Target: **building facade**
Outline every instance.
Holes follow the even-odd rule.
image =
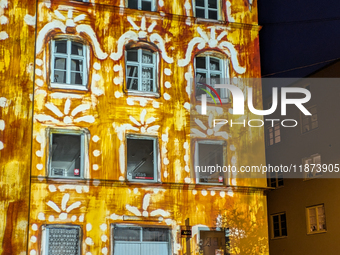
[[[198,93],[193,78],[231,78],[260,77],[259,44],[256,1],[184,1],[150,0],[30,1],[2,0],[0,4],[1,10],[1,109],[0,137],[1,175],[1,226],[2,254],[193,254],[268,254],[267,235],[266,178],[245,178],[240,174],[213,176],[194,172],[194,165],[203,162],[218,162],[235,166],[265,163],[263,129],[244,127],[213,129],[211,117],[233,119],[230,111],[219,110],[212,102],[208,102],[208,115],[204,122],[194,124],[197,132],[191,133],[190,114],[197,114],[192,107]],[[256,85],[253,89],[258,96],[254,103],[257,108],[262,107],[261,87]],[[211,151],[206,156],[198,151]],[[239,85],[244,92],[247,86]],[[245,119],[252,114],[245,112]],[[194,154],[199,155],[196,163]]]
[[[339,224],[337,217],[339,209],[339,202],[336,195],[339,190],[338,171],[340,146],[338,136],[340,123],[339,118],[334,118],[338,113],[340,105],[338,99],[339,91],[338,81],[331,86],[316,78],[339,78],[340,62],[338,61],[316,72],[307,78],[313,78],[317,81],[312,82],[311,79],[307,79],[294,83],[292,87],[303,87],[309,90],[311,94],[311,100],[304,105],[312,115],[305,116],[295,107],[288,108],[286,118],[298,120],[299,124],[296,128],[284,128],[280,125],[267,128],[267,143],[266,150],[267,164],[288,166],[293,165],[305,167],[307,165],[312,170],[314,165],[314,171],[297,172],[294,178],[286,178],[281,174],[277,173],[272,175],[269,184],[274,190],[268,192],[269,245],[271,254],[279,255],[288,254],[335,254],[339,248],[337,228]],[[269,117],[275,119],[281,119],[278,115]],[[320,172],[318,165],[324,167]],[[333,175],[326,177],[332,170]]]

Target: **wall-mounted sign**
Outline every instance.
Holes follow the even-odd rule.
[[[190,230],[181,230],[181,237],[187,237],[191,238],[192,235],[192,231]]]

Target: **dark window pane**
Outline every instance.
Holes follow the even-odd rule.
[[[201,18],[205,18],[205,10],[204,9],[196,8],[196,17]]]
[[[207,18],[217,20],[218,18],[217,11],[213,11],[209,10],[208,13],[209,17]]]
[[[127,61],[139,62],[138,61],[138,54],[136,50],[130,50],[128,51],[127,52]]]
[[[128,8],[137,9],[138,9],[138,0],[128,0]]]
[[[219,59],[211,58],[210,59],[210,65],[209,69],[214,71],[215,70],[221,70],[220,64],[220,60]]]
[[[204,7],[204,0],[196,0],[196,6]]]
[[[82,73],[83,69],[83,60],[73,59],[71,59],[71,71],[81,71]]]
[[[66,58],[60,58],[56,57],[55,60],[55,62],[54,69],[65,70],[66,70]]]
[[[169,240],[169,231],[168,229],[156,228],[143,228],[143,241],[147,241],[162,242],[168,242]]]
[[[84,56],[83,55],[83,45],[79,43],[73,42],[72,43],[71,54],[74,55]]]
[[[277,230],[274,230],[274,237],[280,237],[280,232],[277,228]]]
[[[71,75],[71,84],[78,84],[82,85],[83,83],[83,74],[81,73],[72,72]]]
[[[287,236],[287,229],[283,229],[281,230],[282,232],[282,236]]]
[[[203,89],[207,90],[206,89],[208,88],[204,85],[206,82],[206,74],[204,73],[197,73],[196,76],[196,96],[198,96],[202,94],[206,94],[206,93]]]
[[[217,9],[217,0],[208,0],[208,7],[211,8]]]
[[[140,234],[140,228],[129,227],[125,228],[119,227],[114,229],[114,239],[117,241],[141,241]]]
[[[53,76],[54,81],[52,82],[61,83],[66,83],[66,71],[54,71],[54,78]]]
[[[206,58],[204,57],[196,57],[196,68],[206,69]]]
[[[152,11],[151,1],[142,1],[142,10],[151,11]]]
[[[80,173],[81,141],[81,135],[57,134],[52,134],[52,138],[51,159],[52,157],[51,164],[51,168],[52,176],[80,177]]]
[[[138,67],[136,66],[127,66],[127,76],[130,77],[134,77],[138,78]]]
[[[274,224],[279,222],[279,217],[280,216],[276,215],[274,216],[273,217],[273,222]]]
[[[132,90],[138,90],[138,79],[136,79],[128,78],[127,83],[127,89]]]
[[[55,52],[58,53],[65,53],[66,55],[67,51],[67,42],[66,40],[62,40],[60,41],[55,41]]]
[[[147,139],[127,139],[127,165],[128,179],[139,180],[137,179],[154,180],[154,141]]]
[[[215,144],[205,144],[201,143],[203,144],[199,144],[199,156],[198,154],[199,160],[199,164],[201,171],[200,173],[199,171],[199,176],[200,182],[204,182],[215,183],[219,182],[218,176],[223,176],[223,172],[216,172],[210,175],[210,171],[205,171],[204,173],[204,169],[208,170],[208,167],[212,166],[216,167],[217,166],[223,167],[223,145]]]

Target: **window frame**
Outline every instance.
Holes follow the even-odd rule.
[[[199,171],[197,174],[196,170],[196,166],[199,166],[199,145],[202,144],[208,144],[219,145],[223,146],[223,153],[222,151],[223,158],[222,156],[223,162],[223,166],[226,166],[227,158],[226,160],[227,154],[227,142],[223,140],[217,140],[201,139],[197,139],[195,142],[195,150],[194,157],[195,155],[194,162],[194,169],[196,184],[207,185],[212,185],[221,186],[225,185],[227,180],[229,177],[227,174],[222,171],[223,181],[224,182],[215,182],[217,183],[211,182],[200,182]]]
[[[212,21],[222,21],[222,1],[218,0],[216,0],[217,4],[217,8],[216,9],[208,7],[208,1],[210,0],[204,0],[204,7],[195,5],[197,0],[192,0],[193,2],[192,6],[194,6],[193,10],[194,16],[195,18],[200,19]],[[217,19],[210,19],[209,16],[209,10],[216,10],[217,14]],[[199,9],[204,9],[205,17],[197,17],[197,6],[198,8]]]
[[[125,243],[127,244],[132,242],[141,244],[146,243],[167,243],[165,242],[157,242],[147,241],[143,242],[142,239],[142,232],[143,228],[153,228],[164,229],[168,230],[168,238],[169,242],[167,242],[168,246],[168,253],[169,255],[173,253],[171,253],[173,240],[171,228],[167,226],[159,225],[143,225],[129,224],[114,223],[110,224],[111,229],[110,230],[111,238],[110,238],[112,254],[114,254],[115,244],[116,242],[124,244]],[[140,228],[140,241],[115,241],[114,236],[115,238],[115,236],[114,232],[116,227],[121,228],[127,228],[131,227],[136,228]]]
[[[136,9],[129,7],[129,0],[126,0],[125,2],[125,6],[128,8],[136,10],[145,11],[150,11],[148,10],[143,10],[142,7],[142,2],[143,0],[135,0],[139,3],[136,4],[138,5],[137,9]],[[145,0],[143,1],[150,2],[151,2],[151,12],[156,12],[157,10],[157,1],[155,0],[151,0],[149,1]]]
[[[311,160],[313,162],[310,164],[315,164],[313,171],[306,172],[304,171],[303,170],[304,174],[304,179],[307,180],[318,178],[321,176],[322,176],[323,171],[317,172],[316,173],[317,168],[316,164],[318,164],[322,165],[321,160],[321,154],[317,153],[313,154],[308,157],[303,158],[302,161],[302,166],[304,170],[306,163],[307,160]],[[318,157],[320,157],[320,163],[315,163],[315,159]],[[314,175],[312,176],[308,176],[308,173],[312,173]]]
[[[279,188],[284,187],[284,182],[283,173],[281,172],[270,172],[272,173],[268,173],[268,186],[272,188]],[[279,179],[282,179],[282,185],[279,184]],[[274,183],[272,180],[273,180],[275,179],[275,186],[272,186],[272,183]],[[282,178],[279,177],[280,173],[282,177]],[[271,176],[271,174],[273,174],[276,176]]]
[[[90,51],[88,45],[81,38],[66,36],[57,36],[52,39],[50,45],[50,64],[51,68],[50,69],[50,88],[57,89],[77,90],[84,91],[88,90],[89,75],[90,57]],[[66,83],[62,83],[54,82],[54,76],[55,70],[54,66],[56,57],[66,58]],[[83,80],[82,84],[72,84],[70,80],[71,78],[71,59],[83,60],[83,68],[82,72],[83,76]],[[63,41],[63,39],[67,41],[66,49],[67,53],[54,53],[55,45],[55,41]],[[82,44],[83,48],[83,56],[77,56],[71,54],[71,48],[72,42]]]
[[[270,215],[271,225],[271,237],[272,239],[276,239],[287,238],[288,236],[287,216],[286,212],[281,212],[279,213],[272,214]],[[274,218],[275,216],[279,216],[279,230],[280,234],[279,236],[275,236],[274,231],[275,231],[274,226]],[[282,224],[281,215],[285,215],[286,233],[286,235],[282,235]]]
[[[87,164],[87,157],[86,155],[88,151],[87,146],[87,139],[88,141],[87,134],[87,130],[83,130],[63,129],[48,129],[48,141],[49,143],[47,155],[47,177],[50,178],[56,178],[69,179],[80,180],[85,179],[86,173],[85,175],[85,171]],[[77,135],[81,136],[80,137],[80,153],[81,157],[80,162],[80,170],[79,168],[80,173],[79,177],[60,176],[56,176],[52,175],[52,148],[53,134]]]
[[[276,123],[272,126],[267,126],[266,130],[267,132],[267,144],[268,146],[272,146],[276,144],[281,142],[281,127],[280,123]],[[273,137],[271,138],[270,136],[271,132]],[[276,135],[276,132],[278,130],[278,135]],[[274,140],[272,142],[271,144],[271,139]],[[278,137],[279,141],[277,141],[277,139]],[[276,128],[278,129],[276,131],[275,127]]]
[[[159,175],[160,177],[159,170],[159,161],[160,163],[159,157],[160,153],[159,148],[159,144],[158,137],[154,136],[143,135],[133,134],[127,134],[125,139],[126,151],[125,156],[126,154],[126,173],[125,177],[128,182],[136,182],[145,183],[143,182],[155,183],[159,182]],[[153,156],[154,164],[153,175],[154,173],[154,178],[153,180],[143,179],[133,179],[128,177],[128,168],[127,170],[128,164],[128,148],[127,143],[128,139],[132,139],[136,140],[140,139],[147,140],[152,140],[153,142],[153,147],[154,151]]]
[[[134,47],[125,50],[125,86],[124,88],[127,93],[128,94],[142,96],[146,96],[159,97],[160,93],[158,72],[159,68],[159,59],[158,52],[154,50],[150,49],[148,49],[145,47]],[[152,65],[153,71],[153,87],[152,91],[144,91],[140,90],[142,85],[142,68],[145,67],[151,67]],[[138,67],[138,78],[137,76],[138,84],[138,90],[130,89],[128,89],[128,66],[133,66]],[[153,64],[142,63],[142,57],[143,51],[145,51],[152,54]],[[138,62],[128,61],[127,59],[127,55],[129,51],[137,51],[138,57]],[[132,77],[129,79],[137,79]]]
[[[77,225],[69,224],[48,224],[42,226],[42,233],[41,250],[41,254],[44,255],[48,255],[48,251],[49,243],[48,241],[49,229],[54,228],[71,228],[78,229],[79,233],[79,238],[78,253],[76,254],[81,255],[82,245],[82,237],[83,235],[81,226]]]
[[[314,106],[307,107],[307,109],[310,113],[312,108],[315,108],[316,113],[311,115],[305,115],[302,113],[300,113],[301,119],[301,133],[304,134],[308,133],[314,130],[318,129],[319,126],[318,115],[317,105],[312,105]],[[305,130],[304,127],[305,127],[304,122],[304,120],[308,120],[308,124],[309,130]],[[312,123],[315,123],[316,121],[317,125],[317,126],[313,128],[312,127]],[[316,120],[313,121],[313,117],[315,117],[316,115]]]
[[[306,207],[306,218],[307,230],[307,234],[311,234],[326,233],[327,231],[326,214],[326,212],[324,204],[320,204],[318,205],[310,206]],[[316,211],[316,222],[317,230],[315,231],[311,231],[310,228],[310,220],[309,209],[315,209]],[[325,225],[325,229],[323,230],[319,230],[319,226],[320,222],[319,220],[318,209],[319,207],[323,207],[324,213]]]
[[[197,54],[194,58],[194,95],[196,99],[196,100],[200,101],[201,100],[200,96],[197,95],[197,91],[196,84],[198,83],[197,76],[197,72],[206,73],[206,79],[211,79],[211,71],[212,71],[213,74],[218,74],[219,72],[210,70],[210,58],[214,59],[218,59],[221,67],[220,76],[221,74],[221,79],[226,80],[229,84],[230,82],[230,62],[228,58],[227,58],[223,55],[219,53],[213,52],[202,52],[204,53]],[[221,97],[221,95],[219,95],[221,99],[222,103],[230,103],[231,101],[230,91],[226,89],[221,89],[222,93],[225,97]],[[206,69],[198,68],[197,67],[196,59],[199,57],[204,57],[205,61]],[[213,103],[213,99],[211,97],[207,97],[207,102],[209,103]],[[212,92],[209,88],[206,89]]]

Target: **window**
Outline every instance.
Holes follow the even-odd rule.
[[[156,11],[156,7],[155,0],[128,0],[128,8],[141,10],[150,11]]]
[[[308,233],[326,232],[326,222],[324,204],[316,206],[306,208],[307,218],[307,224]]]
[[[311,156],[303,159],[303,167],[305,175],[305,178],[314,178],[322,175],[321,159],[321,155],[319,154],[315,154]]]
[[[302,115],[302,133],[305,133],[311,130],[318,128],[318,122],[317,111],[317,107],[315,106],[311,107],[306,109],[313,115]]]
[[[275,238],[287,236],[287,229],[286,218],[286,214],[284,213],[277,213],[279,214],[271,215],[272,223],[272,237]]]
[[[81,239],[81,230],[79,226],[65,225],[47,225],[45,231],[43,235],[45,238],[45,247],[41,250],[43,250],[42,255],[80,255]]]
[[[80,131],[60,130],[54,130],[50,132],[50,141],[49,164],[49,177],[72,178],[82,178],[84,174],[84,149],[85,143],[84,141],[85,137],[84,133]]]
[[[126,76],[127,90],[130,91],[153,92],[157,92],[156,75],[156,53],[149,50],[138,48],[140,49],[132,49],[126,51]]]
[[[282,187],[284,184],[283,177],[283,173],[281,172],[271,172],[273,173],[268,173],[270,174],[269,179],[269,186],[275,188]]]
[[[195,166],[196,180],[198,183],[221,184],[223,184],[224,175],[223,168],[226,164],[224,159],[226,154],[226,147],[224,141],[216,141],[203,140],[196,142],[195,161]]]
[[[218,255],[222,255],[227,254],[227,246],[230,246],[229,238],[229,229],[222,231],[200,230],[199,229],[199,234],[198,236],[199,240],[198,245],[199,243],[199,254],[208,255],[214,254]]]
[[[133,136],[129,135],[127,139],[127,179],[130,181],[150,181],[154,182],[157,181],[157,159],[158,155],[157,150],[157,139],[153,137],[143,136]]]
[[[221,79],[225,79],[228,73],[226,69],[224,60],[213,56],[198,56],[195,58],[196,72],[196,83],[195,94],[197,99],[200,95],[205,94],[207,91],[217,98],[216,94],[208,87],[203,84],[207,84],[214,88],[216,84],[224,83],[225,81]],[[228,90],[224,89],[216,88],[216,91],[224,103],[225,102],[229,102],[229,97]]]
[[[280,123],[276,123],[275,125],[274,123],[274,127],[270,126],[267,129],[267,143],[268,145],[272,145],[280,142],[281,141],[280,128]]]
[[[195,8],[196,13],[196,17],[201,18],[217,20],[219,19],[218,14],[219,4],[219,0],[196,0],[196,10]]]
[[[89,2],[89,0],[76,0],[74,1],[83,2]]]
[[[52,64],[51,73],[51,87],[56,88],[86,90],[87,79],[86,50],[86,46],[79,42],[73,41],[69,39],[61,39],[59,40],[53,40],[52,42],[51,57],[52,55],[51,66]]]
[[[113,227],[114,251],[114,255],[126,254],[147,255],[170,255],[170,233],[169,229],[165,228],[142,227],[136,226],[121,226],[117,225]]]

